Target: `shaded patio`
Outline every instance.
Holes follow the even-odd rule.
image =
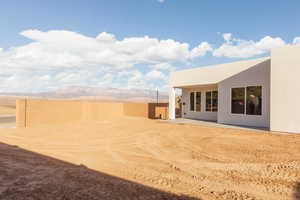
[[[269,129],[265,127],[255,127],[236,125],[222,124],[218,123],[215,121],[209,121],[194,119],[181,118],[177,118],[173,120],[167,120],[167,122],[171,123],[182,124],[193,125],[202,126],[215,127],[224,128],[237,129],[255,131],[269,131]]]

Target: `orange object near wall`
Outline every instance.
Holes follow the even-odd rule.
[[[95,102],[87,101],[65,100],[56,100],[34,99],[20,99],[16,101],[17,108],[16,115],[17,127],[31,127],[39,125],[60,124],[90,120],[107,120],[126,116],[137,117],[142,117],[152,119],[157,119],[160,117],[163,119],[167,119],[168,107],[167,103],[162,104],[146,103],[132,103],[110,102]]]

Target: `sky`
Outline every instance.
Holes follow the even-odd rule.
[[[0,8],[0,93],[33,92],[42,92],[51,91],[70,86],[81,86],[129,89],[133,88],[142,89],[157,89],[167,92],[168,86],[168,79],[171,72],[179,70],[268,56],[271,48],[300,44],[300,0],[281,1],[265,0],[253,0],[249,1],[231,0],[226,1],[214,0],[70,0],[28,0],[24,1],[16,0],[2,0]]]

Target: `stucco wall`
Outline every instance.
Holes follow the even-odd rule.
[[[259,58],[259,59],[239,61],[239,62],[228,63],[211,66],[207,66],[191,69],[172,72],[170,76],[170,87],[180,88],[188,86],[207,85],[219,83],[225,79],[250,68],[253,66],[269,59],[270,58]]]
[[[195,119],[208,120],[212,121],[216,121],[217,119],[217,112],[206,112],[205,109],[205,101],[206,97],[205,96],[205,92],[208,91],[217,90],[217,86],[212,86],[208,87],[201,87],[187,88],[183,88],[182,91],[182,102],[184,102],[186,104],[182,106],[182,115],[184,118]],[[201,92],[201,112],[191,111],[190,110],[190,93],[193,92]]]
[[[124,108],[124,115],[127,116],[143,117],[146,118],[148,117],[148,104],[144,103],[123,103],[124,106],[123,110]]]
[[[300,133],[300,116],[299,118],[300,108],[299,104],[300,100],[300,94],[299,96],[300,87],[300,45],[296,46],[284,47],[283,48],[273,49],[271,55],[272,60],[271,63],[272,67],[271,68],[271,124],[270,129],[273,131],[289,132]]]
[[[124,116],[123,115],[123,103],[113,102],[81,102],[82,111],[81,116],[81,120],[100,120],[111,119]]]
[[[97,102],[81,101],[59,100],[51,100],[25,99],[17,100],[17,109],[16,113],[17,127],[31,127],[41,125],[50,125],[70,123],[87,120],[102,120],[118,118],[126,116],[137,117],[141,117],[153,119],[160,114],[165,115],[166,110],[162,109],[157,109],[157,107],[163,108],[167,109],[168,104],[161,104],[135,103],[107,102]]]
[[[16,127],[26,127],[26,101],[22,99],[17,99],[16,102]]]
[[[163,117],[165,116],[167,120],[168,116],[168,103],[148,103],[148,118],[151,119],[156,119],[161,115]]]
[[[251,126],[262,127],[270,127],[270,60],[267,60],[255,65],[248,69],[233,76],[222,81],[218,85],[218,119],[218,123],[232,124],[239,125]],[[231,114],[231,88],[246,87],[249,86],[262,86],[262,115]]]

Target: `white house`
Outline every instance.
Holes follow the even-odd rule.
[[[287,46],[287,47],[272,49],[270,57],[224,64],[174,72],[171,74],[170,81],[169,106],[169,119],[175,119],[175,89],[178,88],[182,89],[182,117],[186,118],[215,121],[219,123],[226,124],[261,127],[265,127],[273,131],[300,133],[300,46]]]

